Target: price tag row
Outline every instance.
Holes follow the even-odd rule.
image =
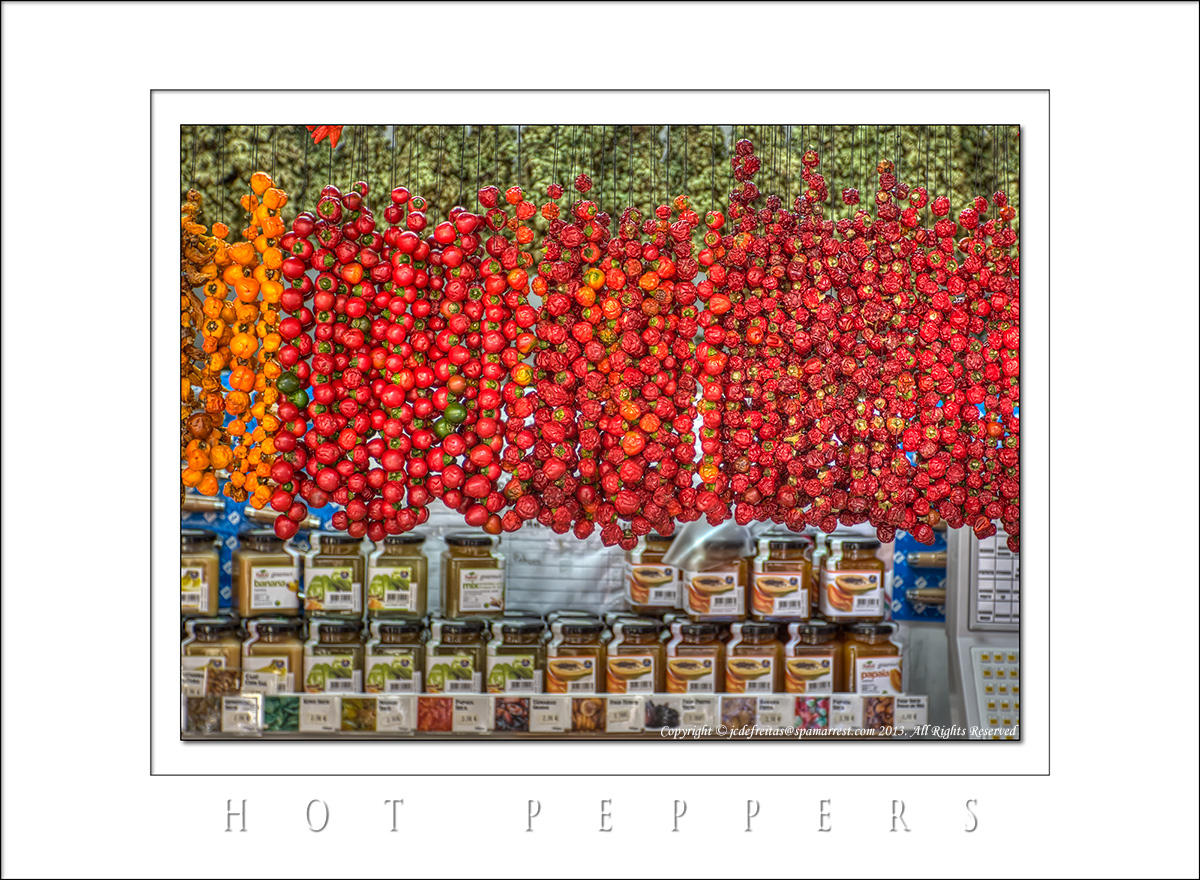
[[[184,697],[183,731],[198,736],[218,733],[257,736],[279,734],[353,735],[358,734],[655,734],[677,738],[744,738],[785,735],[808,737],[865,730],[880,736],[916,736],[928,719],[928,697],[916,695],[871,696],[855,694],[743,696],[739,695],[534,695],[420,695],[362,696],[249,694],[216,698]],[[219,715],[220,724],[200,724],[197,719],[215,719]]]

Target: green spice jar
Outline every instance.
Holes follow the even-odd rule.
[[[414,619],[386,619],[373,621],[370,625],[370,639],[366,648],[366,667],[365,690],[369,693],[420,693],[422,689],[425,657],[423,638],[424,627],[421,621]]]
[[[219,614],[219,554],[215,533],[208,530],[181,530],[181,554],[180,558],[181,576],[181,614],[187,616],[214,616]]]
[[[538,618],[505,618],[491,625],[494,637],[487,645],[487,692],[492,693],[542,693],[545,658],[545,648],[543,636],[547,626]]]
[[[242,640],[239,634],[237,619],[226,616],[200,619],[191,619],[185,622],[186,637],[181,644],[181,688],[184,695],[189,697],[216,696],[236,693],[240,686],[241,656]]]
[[[362,691],[362,681],[364,662],[364,651],[360,622],[339,618],[327,618],[310,620],[310,637],[304,648],[304,690],[309,693],[358,693]]]
[[[420,618],[426,614],[428,587],[428,561],[423,552],[425,535],[418,531],[389,536],[370,554],[367,565],[367,613],[369,618],[408,617]]]
[[[481,693],[483,671],[486,666],[486,648],[487,626],[485,621],[478,619],[461,619],[457,620],[435,620],[431,625],[430,639],[426,645],[425,692],[430,693]]]
[[[469,617],[494,617],[503,614],[505,593],[505,570],[503,557],[494,551],[494,540],[485,534],[473,533],[453,533],[444,538],[447,546],[441,558],[443,604],[445,617],[455,619]]]
[[[327,616],[361,617],[363,609],[363,588],[366,566],[361,550],[361,540],[345,534],[324,533],[312,535],[312,550],[305,556],[304,573],[305,596],[304,606],[307,613]]]

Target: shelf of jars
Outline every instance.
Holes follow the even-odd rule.
[[[278,694],[244,693],[182,698],[182,738],[192,740],[259,738],[272,739],[512,738],[561,737],[665,740],[755,738],[831,739],[836,738],[921,738],[927,722],[928,700],[925,695],[836,693],[832,694],[606,694],[389,694],[367,693]]]

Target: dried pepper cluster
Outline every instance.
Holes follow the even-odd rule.
[[[285,229],[280,213],[288,198],[266,174],[257,173],[251,177],[252,192],[241,198],[250,220],[239,243],[226,245],[229,229],[217,222],[211,234],[194,218],[199,210],[199,197],[189,193],[183,216],[181,347],[185,367],[182,379],[182,484],[209,496],[220,492],[219,477],[227,477],[223,490],[228,497],[262,507],[270,496],[272,437],[279,423],[273,412],[278,392],[274,385],[282,371],[275,357],[282,340],[277,330],[278,306],[283,291],[279,239]]]
[[[614,220],[588,195],[593,182],[581,173],[569,200],[556,182],[539,210],[520,187],[480,189],[481,214],[456,206],[441,223],[427,217],[425,200],[400,186],[391,191],[379,230],[362,181],[344,193],[332,185],[285,230],[279,212],[287,198],[262,174],[253,177],[246,242],[225,246],[225,230],[208,231],[196,220],[199,204],[190,194],[183,213],[182,361],[184,377],[185,484],[215,495],[217,473],[230,473],[226,492],[281,511],[275,532],[290,538],[311,506],[341,505],[332,526],[375,540],[416,527],[437,498],[488,532],[513,531],[527,521],[629,547],[646,532],[670,533],[678,521],[775,521],[794,529],[871,523],[885,541],[901,528],[928,542],[939,519],[989,536],[999,521],[1019,547],[1019,262],[1013,212],[1003,192],[976,199],[951,220],[949,200],[900,181],[890,161],[879,162],[874,200],[850,188],[839,194],[854,216],[834,221],[826,216],[831,193],[815,150],[803,155],[799,197],[761,193],[755,181],[762,162],[744,139],[730,157],[735,186],[724,209],[701,218],[682,195],[645,217],[631,207]],[[539,242],[532,226],[539,213],[547,226]]]

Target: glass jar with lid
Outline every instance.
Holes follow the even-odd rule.
[[[304,606],[307,613],[328,616],[362,617],[363,609],[363,585],[365,581],[366,563],[361,551],[361,539],[340,533],[314,533],[311,538],[312,550],[305,556],[304,571]]]
[[[364,650],[361,625],[359,621],[344,618],[318,618],[309,621],[310,636],[305,645],[304,662],[304,690],[309,693],[358,693],[362,691],[364,660]]]
[[[746,619],[746,595],[751,561],[743,538],[715,537],[703,543],[698,556],[689,561],[689,567],[682,572],[684,610],[692,620],[737,621]]]
[[[606,648],[606,689],[608,693],[658,693],[664,691],[665,675],[665,647],[658,636],[663,624],[656,620],[644,618],[620,618],[612,624],[613,635]]]
[[[272,530],[253,530],[239,535],[239,546],[233,555],[233,584],[240,616],[246,618],[265,615],[276,616],[298,616],[301,612],[299,554],[275,535]]]
[[[183,694],[190,697],[219,696],[236,693],[240,686],[241,656],[242,641],[236,619],[229,616],[189,619],[185,624],[186,637],[181,644],[181,685]]]
[[[663,564],[663,557],[671,547],[674,537],[650,533],[640,538],[637,546],[626,554],[625,600],[630,610],[641,615],[655,615],[676,609],[679,603],[680,581],[680,572],[677,567]]]
[[[547,693],[592,693],[603,692],[604,683],[605,647],[603,641],[604,624],[599,618],[573,618],[557,619],[551,626],[552,638],[547,648],[545,687]]]
[[[782,621],[805,620],[809,618],[812,577],[812,540],[805,535],[766,535],[758,540],[758,554],[754,561],[750,591],[750,614],[754,619],[762,621]]]
[[[246,621],[247,638],[242,644],[242,692],[271,694],[294,693],[303,673],[304,645],[302,637],[303,622],[299,618],[260,617]]]
[[[669,693],[716,693],[722,691],[725,674],[725,644],[719,637],[717,624],[709,622],[694,622],[683,620],[671,623],[672,637],[666,646],[666,659],[665,690]]]
[[[485,534],[468,532],[447,534],[445,541],[447,546],[441,557],[443,611],[447,618],[482,617],[493,617],[501,615],[504,609],[505,587],[505,569],[503,557],[495,551],[494,539]]]
[[[776,693],[782,691],[783,645],[779,639],[776,625],[768,622],[748,621],[731,625],[732,637],[727,649],[725,687],[726,693]]]
[[[365,681],[365,691],[369,693],[420,693],[422,689],[425,656],[423,640],[424,626],[420,620],[410,618],[377,619],[369,624],[369,640],[366,647]]]
[[[397,617],[423,617],[427,609],[428,581],[428,561],[423,552],[425,535],[419,531],[387,536],[369,557],[367,567],[367,613],[370,618]]]
[[[543,637],[546,627],[540,617],[516,618],[505,617],[492,624],[493,639],[487,645],[486,672],[486,687],[488,693],[505,693],[538,694],[542,692],[546,653]]]
[[[877,539],[851,538],[839,541],[824,558],[820,575],[820,608],[822,616],[829,620],[840,623],[861,622],[882,622],[885,618],[887,607],[884,586],[885,563],[876,555],[881,545]]]
[[[839,690],[868,695],[903,694],[901,649],[892,639],[896,629],[892,624],[878,623],[860,623],[846,627],[843,632],[843,673],[846,682]]]
[[[215,616],[219,614],[219,585],[220,565],[216,534],[209,530],[181,529],[181,541],[180,567],[181,571],[181,614],[187,616]]]
[[[838,628],[830,622],[816,620],[808,622],[796,622],[788,625],[789,638],[784,649],[784,690],[788,693],[813,694],[825,694],[834,692],[835,687],[842,679],[842,645],[838,637]]]
[[[476,619],[436,620],[431,624],[430,638],[426,645],[425,693],[482,693],[482,673],[486,666],[487,626],[485,620]]]

